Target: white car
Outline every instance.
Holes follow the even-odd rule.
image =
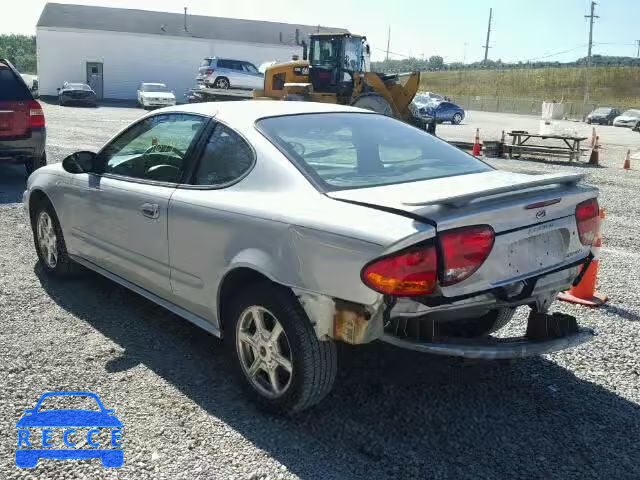
[[[634,128],[640,124],[640,110],[636,109],[632,109],[626,111],[622,114],[614,119],[613,125],[617,127],[625,127]]]
[[[168,89],[166,85],[162,83],[141,83],[138,88],[137,95],[137,102],[140,107],[145,108],[163,107],[176,105],[176,98],[174,93]]]

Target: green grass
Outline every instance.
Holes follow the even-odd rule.
[[[437,92],[444,95],[453,96],[467,95],[486,96],[517,97],[559,101],[563,99],[569,102],[581,102],[584,96],[585,68],[550,68],[495,71],[469,70],[461,71],[425,72],[421,74],[421,90]],[[601,104],[624,105],[640,105],[640,67],[592,67],[591,72],[591,101]]]

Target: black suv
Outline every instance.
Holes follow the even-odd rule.
[[[8,61],[0,58],[0,164],[4,162],[21,163],[25,165],[27,176],[36,169],[46,164],[45,142],[46,138],[45,117],[41,106],[33,97],[31,92],[18,72]]]

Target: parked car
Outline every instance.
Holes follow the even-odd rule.
[[[460,124],[465,116],[465,110],[451,102],[438,100],[428,96],[421,95],[417,95],[412,102],[414,111],[415,111],[422,116],[435,117],[437,122],[450,122],[453,124]]]
[[[618,109],[611,107],[599,107],[586,116],[586,122],[589,124],[613,125],[614,119],[620,115],[620,111]]]
[[[295,412],[315,404],[331,390],[337,367],[336,341],[355,344],[381,340],[403,348],[444,355],[489,359],[522,357],[560,350],[588,341],[594,332],[579,327],[572,316],[545,313],[558,292],[570,287],[581,267],[591,261],[591,245],[597,235],[599,212],[596,189],[579,184],[584,174],[532,175],[499,171],[426,132],[389,117],[347,106],[301,102],[269,102],[256,100],[183,105],[158,110],[134,122],[97,152],[78,152],[31,175],[23,198],[33,227],[35,247],[43,271],[55,277],[71,275],[79,264],[100,273],[224,339],[239,376],[248,393],[263,406],[278,411]],[[488,334],[507,324],[520,304],[532,307],[526,336],[497,341]]]
[[[224,89],[232,88],[245,89],[259,89],[263,88],[264,82],[264,75],[251,63],[243,60],[225,59],[213,57],[214,58],[206,58],[202,61],[196,81],[210,87]]]
[[[640,110],[634,109],[630,109],[615,118],[612,125],[619,127],[628,127],[632,128],[637,127],[640,122]]]
[[[0,59],[0,163],[15,163],[24,164],[27,175],[42,166],[46,165],[46,154],[45,150],[46,136],[45,118],[42,107],[34,97],[21,76],[8,60]]]
[[[165,84],[161,83],[140,83],[137,92],[137,102],[140,107],[145,108],[155,108],[159,107],[172,106],[176,104],[176,98],[174,92],[169,90]]]
[[[86,105],[96,107],[97,105],[97,99],[96,94],[89,85],[82,83],[75,83],[65,82],[61,88],[58,88],[58,101],[61,106],[74,104],[79,105]]]

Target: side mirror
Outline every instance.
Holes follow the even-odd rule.
[[[72,154],[65,158],[62,163],[63,169],[68,172],[73,174],[88,173],[93,170],[95,160],[97,155],[93,152],[87,151],[81,151]]]
[[[62,89],[58,87],[58,88],[55,89],[57,90],[58,92]]]
[[[28,414],[32,414],[36,412],[36,409],[26,409],[25,408],[24,413]]]

